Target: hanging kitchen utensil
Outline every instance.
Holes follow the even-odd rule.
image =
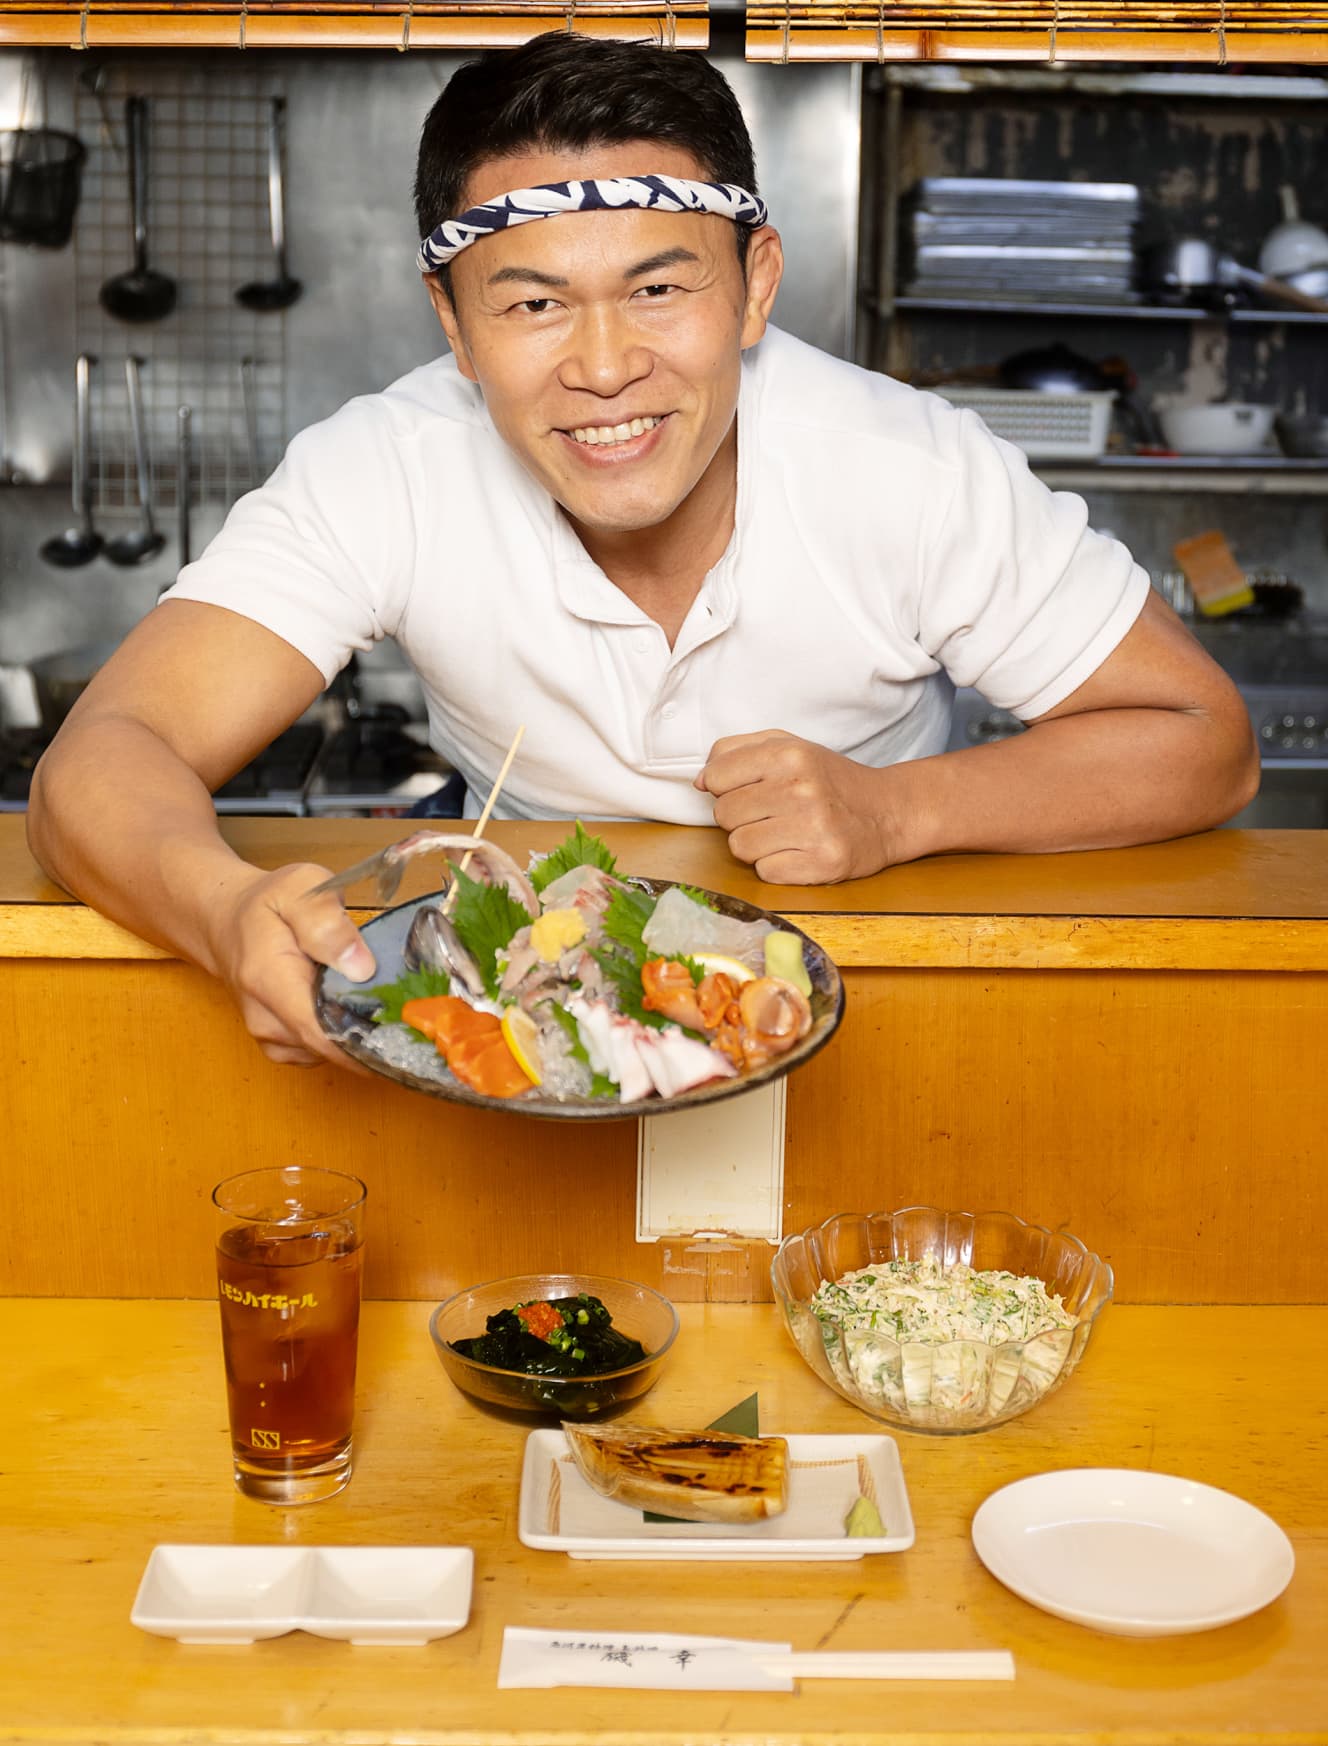
[[[146,322],[164,318],[174,307],[178,290],[174,281],[148,265],[147,194],[148,170],[146,101],[140,97],[130,97],[125,104],[134,256],[133,268],[105,282],[100,291],[100,303],[113,317],[130,322]]]
[[[235,293],[237,302],[254,311],[271,312],[283,310],[295,302],[302,293],[302,283],[289,274],[286,263],[283,174],[283,142],[285,98],[277,97],[271,100],[268,131],[268,187],[271,239],[274,265],[274,277],[265,281],[252,281],[241,286]]]
[[[89,377],[91,358],[82,353],[75,363],[75,436],[73,454],[71,498],[79,523],[45,542],[39,550],[44,561],[61,568],[79,567],[93,560],[103,548],[103,540],[93,526],[91,503]]]
[[[241,360],[240,369],[248,464],[251,487],[256,488],[262,483],[258,429],[258,417],[255,378],[255,361],[251,356]]]
[[[17,128],[0,131],[0,239],[54,249],[69,243],[79,198],[82,167],[87,150],[76,136],[45,126],[44,92],[41,104],[42,124],[29,128],[27,124],[31,63],[25,63],[21,80]]]
[[[140,360],[132,355],[124,362],[135,455],[141,522],[139,531],[122,534],[107,542],[106,554],[114,563],[124,566],[138,565],[157,555],[164,547],[165,537],[155,529],[152,515],[150,467],[141,397]]]

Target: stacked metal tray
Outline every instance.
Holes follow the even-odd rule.
[[[1141,207],[1138,187],[1130,184],[945,177],[922,179],[916,186],[907,222],[913,274],[904,289],[910,297],[990,299],[996,297],[1132,304],[1141,298],[1134,288],[1134,231]]]

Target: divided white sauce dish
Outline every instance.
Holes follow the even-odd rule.
[[[245,1644],[297,1630],[359,1645],[416,1646],[461,1630],[469,1618],[474,1553],[466,1547],[294,1547],[164,1544],[150,1555],[131,1613],[131,1622],[145,1631],[194,1644]]]

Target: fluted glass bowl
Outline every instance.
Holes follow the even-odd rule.
[[[457,1388],[483,1404],[511,1413],[575,1420],[608,1417],[640,1399],[656,1382],[680,1325],[671,1302],[647,1285],[604,1276],[575,1273],[549,1273],[509,1277],[480,1284],[455,1294],[437,1307],[430,1320],[430,1334],[443,1367]],[[634,1364],[611,1372],[572,1377],[538,1376],[482,1363],[455,1350],[454,1341],[484,1334],[488,1316],[516,1304],[575,1296],[582,1292],[601,1299],[620,1333],[641,1343],[647,1356]]]
[[[840,1214],[783,1241],[771,1265],[774,1291],[794,1343],[815,1373],[861,1410],[892,1425],[929,1434],[963,1434],[987,1429],[1020,1415],[1063,1384],[1079,1363],[1098,1315],[1112,1297],[1112,1268],[1074,1236],[1029,1223],[1007,1212],[969,1213],[913,1206],[893,1213]],[[934,1256],[943,1267],[962,1262],[978,1271],[997,1270],[1040,1279],[1074,1319],[1072,1326],[994,1345],[975,1340],[901,1341],[882,1329],[845,1329],[826,1306],[812,1305],[818,1287],[857,1270],[895,1260],[919,1260]]]

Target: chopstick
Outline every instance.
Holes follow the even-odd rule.
[[[1013,1655],[1008,1651],[980,1652],[821,1652],[754,1654],[751,1658],[766,1672],[802,1678],[954,1680],[1012,1680],[1016,1677]]]
[[[525,731],[523,723],[517,729],[497,777],[471,834],[473,839],[478,839],[482,836],[499,794],[508,775]],[[454,880],[441,906],[441,911],[446,917],[457,894],[458,888]],[[473,855],[473,850],[467,850],[458,865],[458,871],[465,874]]]

